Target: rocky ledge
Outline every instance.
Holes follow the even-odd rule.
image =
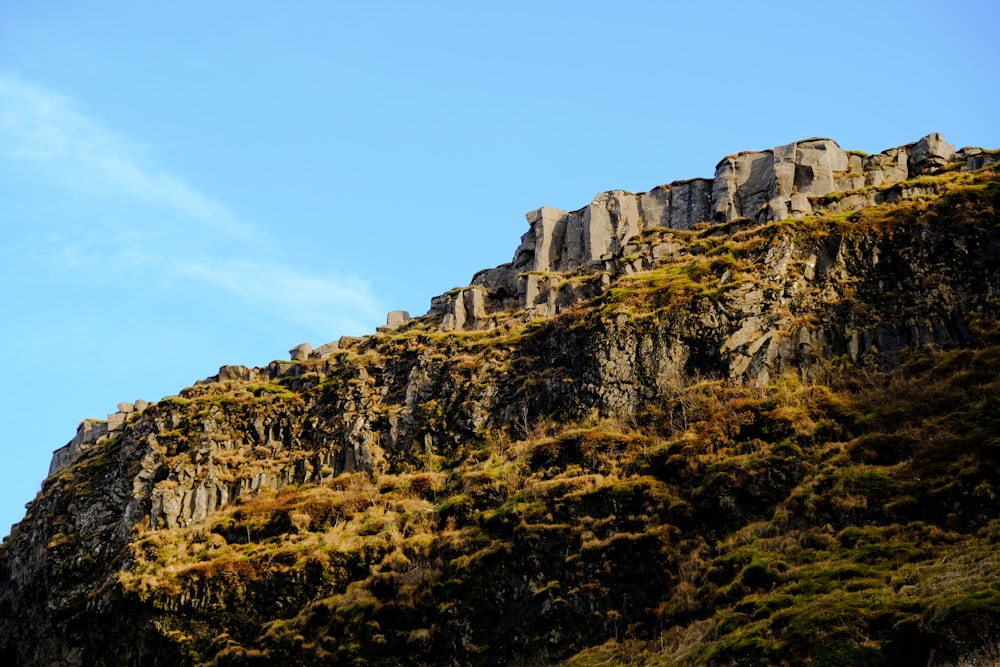
[[[746,151],[723,158],[717,165],[714,179],[696,178],[661,185],[641,194],[615,190],[599,193],[589,205],[571,212],[544,206],[526,214],[530,229],[524,234],[511,262],[476,273],[468,287],[455,289],[432,299],[429,315],[438,319],[443,330],[477,330],[496,326],[497,318],[516,314],[524,320],[554,315],[580,301],[602,293],[621,269],[616,260],[634,237],[645,231],[658,228],[689,230],[699,223],[720,224],[743,218],[759,224],[831,210],[841,212],[927,194],[913,179],[951,169],[976,170],[999,159],[997,152],[971,146],[957,151],[940,133],[932,133],[916,142],[871,155],[843,149],[832,139],[812,138],[762,151]],[[654,247],[653,253],[667,252]]]
[[[276,381],[301,373],[300,363],[328,360],[370,348],[379,337],[416,324],[442,331],[484,331],[553,316],[580,302],[605,294],[617,279],[685,258],[692,250],[676,233],[701,227],[726,233],[821,212],[840,213],[937,194],[941,182],[932,176],[949,171],[975,171],[1000,159],[1000,151],[969,147],[957,150],[934,132],[916,142],[870,155],[843,149],[832,139],[813,138],[763,151],[746,151],[725,157],[717,165],[714,179],[696,178],[663,185],[638,195],[615,189],[599,194],[587,207],[569,212],[545,206],[525,214],[529,225],[510,263],[475,273],[469,286],[432,298],[429,313],[413,319],[404,311],[392,311],[373,337],[343,337],[315,348],[305,342],[289,350],[292,363],[276,361],[265,367],[222,366],[217,374],[195,383]],[[946,320],[917,322],[887,328],[854,321],[838,323],[835,328],[791,327],[783,314],[794,301],[796,310],[814,310],[843,290],[830,284],[845,276],[874,271],[880,256],[897,252],[890,239],[878,244],[863,239],[860,243],[807,249],[779,241],[759,257],[760,271],[773,283],[796,283],[781,299],[765,299],[764,292],[752,285],[736,286],[720,303],[703,311],[692,339],[717,341],[714,356],[726,360],[725,374],[734,379],[766,382],[768,367],[781,360],[796,360],[803,349],[816,354],[846,354],[857,363],[873,346],[889,355],[907,345],[962,339],[963,333]],[[119,403],[119,410],[105,420],[83,420],[74,439],[53,453],[49,476],[77,460],[92,445],[114,436],[143,413],[147,402]],[[933,250],[928,245],[918,258],[910,250],[913,276],[926,275]],[[950,309],[957,298],[941,286],[929,297],[946,299]],[[950,272],[953,267],[942,265],[933,270]],[[730,280],[724,271],[719,283]]]

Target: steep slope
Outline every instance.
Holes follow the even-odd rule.
[[[716,222],[668,227],[640,218],[625,235],[606,234],[607,250],[566,264],[573,214],[537,214],[512,263],[477,275],[472,287],[436,298],[428,315],[264,369],[231,368],[152,405],[128,406],[106,424],[88,424],[56,457],[43,489],[0,550],[0,657],[4,664],[452,664],[641,662],[667,664],[893,664],[955,661],[995,647],[1000,635],[1000,576],[993,560],[998,531],[1000,352],[1000,180],[989,151],[947,151],[928,139],[883,155],[932,174],[875,185],[839,169],[842,189],[805,195],[821,178],[815,140],[791,151],[792,180],[784,181],[786,151],[729,157],[709,193],[725,212]],[[809,214],[791,218],[781,201],[806,195]]]

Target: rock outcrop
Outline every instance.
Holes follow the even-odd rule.
[[[470,285],[432,299],[430,314],[440,318],[442,330],[471,330],[495,327],[498,313],[520,313],[526,319],[553,315],[584,299],[592,298],[609,284],[615,270],[608,262],[642,231],[661,228],[687,230],[699,223],[724,223],[746,218],[759,224],[812,214],[823,209],[844,212],[925,193],[920,189],[893,187],[917,177],[936,173],[952,165],[960,169],[978,169],[997,159],[996,154],[975,147],[957,151],[936,132],[914,143],[872,155],[846,151],[831,139],[809,139],[763,151],[747,151],[724,158],[717,166],[714,179],[697,178],[656,187],[648,192],[635,194],[619,190],[601,193],[586,207],[570,212],[545,206],[525,214],[529,225],[511,262],[476,274]],[[574,279],[589,274],[605,274],[603,278]]]
[[[56,452],[41,491],[0,551],[0,663],[76,666],[122,664],[188,665],[197,660],[226,664],[231,642],[270,642],[299,611],[323,624],[340,612],[311,594],[359,596],[343,606],[364,613],[370,597],[417,590],[439,556],[464,574],[475,560],[502,565],[518,554],[481,537],[500,525],[506,539],[521,540],[528,521],[546,524],[546,535],[560,536],[568,519],[514,513],[506,503],[523,461],[515,452],[499,469],[470,476],[447,504],[432,505],[445,460],[473,466],[507,451],[514,440],[539,441],[534,465],[544,470],[573,446],[588,467],[600,456],[580,433],[583,423],[655,421],[700,378],[760,393],[786,372],[807,381],[837,365],[874,369],[894,367],[909,349],[969,347],[980,338],[982,322],[1000,322],[1000,199],[995,168],[962,172],[994,161],[995,151],[954,150],[934,134],[912,145],[869,157],[845,153],[825,139],[724,159],[714,181],[686,181],[638,195],[613,190],[576,212],[537,209],[511,264],[476,273],[470,286],[433,299],[430,314],[414,318],[391,312],[380,334],[291,350],[292,359],[257,368],[232,365],[157,403],[122,403],[106,422],[84,421],[72,441]],[[407,548],[370,593],[348,587],[403,541],[406,525],[391,530],[375,520],[359,529],[359,555],[332,541],[300,561],[294,546],[311,519],[266,502],[251,511],[251,498],[304,485],[319,486],[332,497],[312,510],[330,525],[366,508],[395,513],[416,525],[433,512],[447,531],[485,498],[496,502],[474,538],[431,542]],[[717,477],[709,466],[699,498],[678,495],[678,485],[620,511],[633,492],[604,482],[617,462],[575,479],[542,475],[547,489],[566,483],[564,507],[597,502],[605,523],[588,523],[586,549],[627,554],[636,544],[673,542]],[[553,560],[553,582],[573,571],[575,609],[589,636],[560,642],[569,647],[607,640],[636,619],[649,621],[635,587],[620,588],[599,557],[591,569],[574,570],[584,547],[574,543]],[[775,435],[775,457],[734,482],[716,504],[702,502],[705,526],[724,514],[735,527],[763,517],[735,506],[739,497],[756,501],[774,490],[769,466],[787,464],[790,450],[812,447],[825,424],[803,424],[775,408],[766,412],[779,432],[755,432],[740,412],[725,416],[748,456]],[[621,474],[658,488],[702,465],[682,439]],[[433,619],[456,662],[509,661],[528,650],[468,647],[461,619],[433,600]],[[175,589],[136,564],[168,556],[170,535],[192,530],[207,561],[190,553]],[[525,582],[542,562],[526,562],[502,587],[511,595],[501,601],[513,616],[543,603],[549,580]],[[211,562],[214,547],[272,540],[274,557],[254,571],[241,559]],[[818,391],[807,400],[831,404],[839,439],[866,419]],[[848,217],[827,216],[767,225],[790,215],[853,205],[885,204]],[[422,500],[394,505],[374,481],[391,474]],[[328,481],[356,479],[369,480],[348,505]],[[629,593],[613,600],[586,588],[597,576]],[[415,626],[408,640],[393,649],[434,652]],[[563,441],[531,437],[540,423],[569,430]],[[665,591],[679,585],[671,572],[645,562]],[[747,560],[733,565],[747,586],[762,588]],[[289,655],[317,648],[291,632]],[[638,516],[662,519],[662,530],[645,532]],[[848,458],[842,442],[835,442],[828,457]],[[213,624],[223,611],[235,619],[223,630]],[[476,336],[442,335],[441,330],[480,330]],[[800,479],[793,476],[779,485],[786,496]],[[687,404],[665,416],[686,421]],[[706,435],[699,452],[713,451],[717,442]],[[358,631],[381,646],[368,625]],[[845,511],[884,511],[851,504]],[[941,512],[961,515],[954,502]],[[687,619],[688,607],[668,616]]]
[[[91,418],[83,420],[78,426],[77,433],[67,444],[53,452],[48,474],[50,476],[74,462],[92,446],[121,433],[128,422],[135,419],[149,406],[148,402],[139,398],[135,403],[121,402],[117,404],[117,412],[108,414],[106,420]]]
[[[544,206],[525,214],[529,225],[510,263],[475,273],[469,286],[432,298],[428,317],[444,331],[487,330],[511,320],[528,321],[552,316],[605,292],[616,277],[654,268],[665,260],[685,255],[689,251],[669,230],[689,230],[700,223],[711,225],[743,220],[756,224],[809,215],[822,210],[844,212],[936,193],[936,185],[907,184],[908,179],[931,175],[951,167],[966,171],[978,170],[1000,159],[998,152],[970,146],[957,151],[937,132],[915,142],[873,155],[844,151],[833,139],[809,139],[763,151],[745,151],[728,156],[718,163],[714,179],[695,178],[663,185],[638,195],[617,189],[599,194],[588,206],[571,212]],[[118,410],[103,421],[85,420],[72,441],[54,453],[49,474],[76,460],[89,445],[122,430],[134,408]],[[236,381],[267,381],[286,376],[294,369],[275,361],[267,370],[228,365],[201,382]],[[366,341],[362,338],[345,336],[316,348],[305,342],[288,351],[292,361],[323,360]],[[790,262],[802,261],[794,247],[773,248],[766,259],[785,272]],[[407,311],[391,311],[379,333],[395,331],[412,321]],[[866,347],[858,332],[849,334],[853,359]],[[771,363],[782,353],[775,338],[763,352]],[[825,265],[830,258],[805,257],[808,266]],[[813,268],[805,276],[812,281],[817,271]],[[813,343],[803,340],[800,344],[812,348]],[[730,353],[741,346],[729,345]]]

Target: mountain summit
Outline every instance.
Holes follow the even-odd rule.
[[[523,664],[799,665],[994,664],[1000,645],[1000,572],[994,559],[1000,535],[1000,172],[998,151],[955,147],[935,135],[869,156],[821,138],[724,157],[712,177],[678,181],[644,193],[604,192],[580,210],[536,209],[510,263],[476,273],[469,285],[436,297],[423,317],[394,311],[374,335],[292,348],[290,359],[259,368],[229,366],[161,401],[124,403],[106,420],[86,420],[54,457],[41,491],[0,548],[0,660],[4,665]]]

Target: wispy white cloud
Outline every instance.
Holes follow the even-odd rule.
[[[240,260],[206,260],[178,262],[169,268],[178,275],[211,285],[239,296],[259,308],[283,317],[292,319],[318,331],[360,333],[364,328],[358,317],[370,321],[380,316],[381,308],[366,282],[357,278],[335,279],[314,275],[286,265],[263,261]]]
[[[157,281],[168,286],[180,279],[195,282],[206,299],[218,298],[218,291],[238,299],[255,312],[261,311],[330,335],[361,332],[379,315],[381,309],[367,282],[357,278],[315,273],[293,261],[282,261],[279,248],[286,246],[288,239],[278,242],[264,230],[245,223],[227,206],[206,195],[176,176],[157,169],[139,148],[80,111],[72,99],[11,74],[0,73],[0,160],[18,165],[55,186],[56,196],[30,204],[48,220],[73,220],[24,233],[32,240],[21,254],[27,260],[121,280]],[[66,187],[74,194],[65,200]]]
[[[9,73],[0,73],[0,153],[8,159],[26,162],[84,194],[98,196],[125,196],[168,209],[229,234],[244,236],[252,233],[252,228],[239,222],[231,210],[203,194],[179,178],[155,169],[144,163],[142,150],[80,111],[72,99]]]

